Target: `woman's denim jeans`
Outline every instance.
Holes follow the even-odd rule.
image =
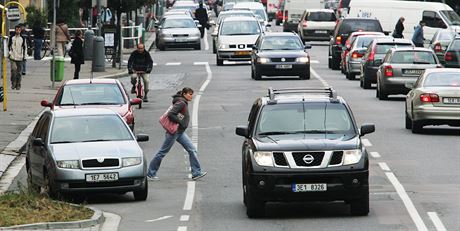
[[[196,176],[201,174],[201,169],[200,164],[197,157],[197,151],[191,140],[184,131],[184,133],[169,134],[165,131],[165,139],[161,147],[161,148],[152,160],[149,165],[148,176],[152,177],[156,176],[156,174],[160,166],[162,160],[170,150],[173,145],[176,141],[180,143],[189,154],[189,159],[191,168],[192,176]]]

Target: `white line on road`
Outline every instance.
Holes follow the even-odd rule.
[[[378,164],[383,171],[387,171],[390,172],[391,171],[388,165],[384,162],[379,162]]]
[[[379,153],[377,152],[370,152],[370,155],[374,158],[380,158],[381,157]]]
[[[321,63],[317,60],[310,60],[310,63],[318,64]]]
[[[176,66],[181,65],[181,62],[170,62],[165,64],[167,66]]]
[[[191,216],[188,215],[181,215],[180,220],[181,221],[189,221],[189,217]]]
[[[394,174],[394,173],[390,172],[386,172],[385,174],[396,190],[396,191],[402,200],[409,214],[414,222],[416,226],[418,231],[426,231],[428,230],[413,203],[403,187]]]
[[[187,231],[187,227],[185,226],[179,226],[177,230],[178,231]]]
[[[428,216],[429,216],[433,223],[436,228],[437,231],[446,231],[446,229],[436,212],[428,212]]]
[[[195,190],[195,181],[188,181],[187,184],[187,191],[185,200],[183,208],[183,210],[190,210],[192,209],[193,201]]]
[[[170,215],[169,216],[165,216],[158,218],[144,221],[147,222],[152,222],[159,221],[167,219],[174,217]]]
[[[312,75],[320,81],[324,86],[324,87],[328,87],[330,85],[327,83],[328,82],[324,80],[314,69],[310,67],[310,71]]]
[[[368,147],[372,146],[372,143],[367,139],[362,139],[362,142],[364,146]]]

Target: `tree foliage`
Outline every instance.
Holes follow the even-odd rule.
[[[59,0],[60,4],[58,8],[56,5],[56,20],[63,19],[65,23],[69,25],[71,27],[80,27],[80,23],[79,10],[80,3],[79,1],[69,0]],[[53,21],[53,0],[47,0],[47,6],[48,21],[51,22]],[[55,1],[58,2],[57,0]]]
[[[33,6],[29,6],[25,9],[27,13],[26,24],[30,25],[29,26],[29,27],[33,26],[36,22],[38,22],[40,26],[45,27],[47,23],[47,16],[46,12],[36,8]]]

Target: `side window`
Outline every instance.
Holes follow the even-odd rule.
[[[439,28],[447,28],[445,24],[437,12],[431,11],[424,11],[422,20],[426,22],[426,26],[430,27]]]

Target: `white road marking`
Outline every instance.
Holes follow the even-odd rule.
[[[437,231],[446,231],[446,229],[436,212],[428,212],[428,216],[429,216],[433,223],[436,228]]]
[[[176,66],[181,65],[181,62],[170,62],[165,64],[167,66]]]
[[[191,216],[188,215],[181,215],[180,220],[181,221],[189,221],[189,217]]]
[[[178,231],[187,231],[187,226],[179,226],[177,230]]]
[[[165,216],[155,219],[147,220],[144,222],[152,222],[159,221],[167,219],[174,217],[172,216],[168,215],[170,216]]]
[[[384,162],[379,162],[378,164],[383,171],[387,171],[390,172],[391,170],[388,165]]]
[[[377,152],[370,152],[370,155],[374,158],[380,158],[381,157],[379,153]]]
[[[368,147],[372,146],[372,143],[367,139],[362,139],[362,142],[364,146]]]
[[[204,34],[203,41],[204,39],[205,50],[209,50],[209,45],[207,37],[207,31],[205,28]]]
[[[310,63],[318,64],[321,63],[317,60],[310,60]]]
[[[323,79],[314,69],[310,67],[310,71],[312,75],[320,81],[324,86],[324,87],[328,87],[329,86],[328,82]]]
[[[192,209],[193,201],[195,190],[195,181],[188,181],[187,184],[187,191],[185,200],[183,208],[183,210],[190,210]]]
[[[410,198],[407,194],[404,188],[393,173],[391,172],[386,172],[385,174],[396,190],[396,191],[402,200],[409,214],[414,222],[416,226],[418,231],[428,231],[428,230],[413,203]]]

